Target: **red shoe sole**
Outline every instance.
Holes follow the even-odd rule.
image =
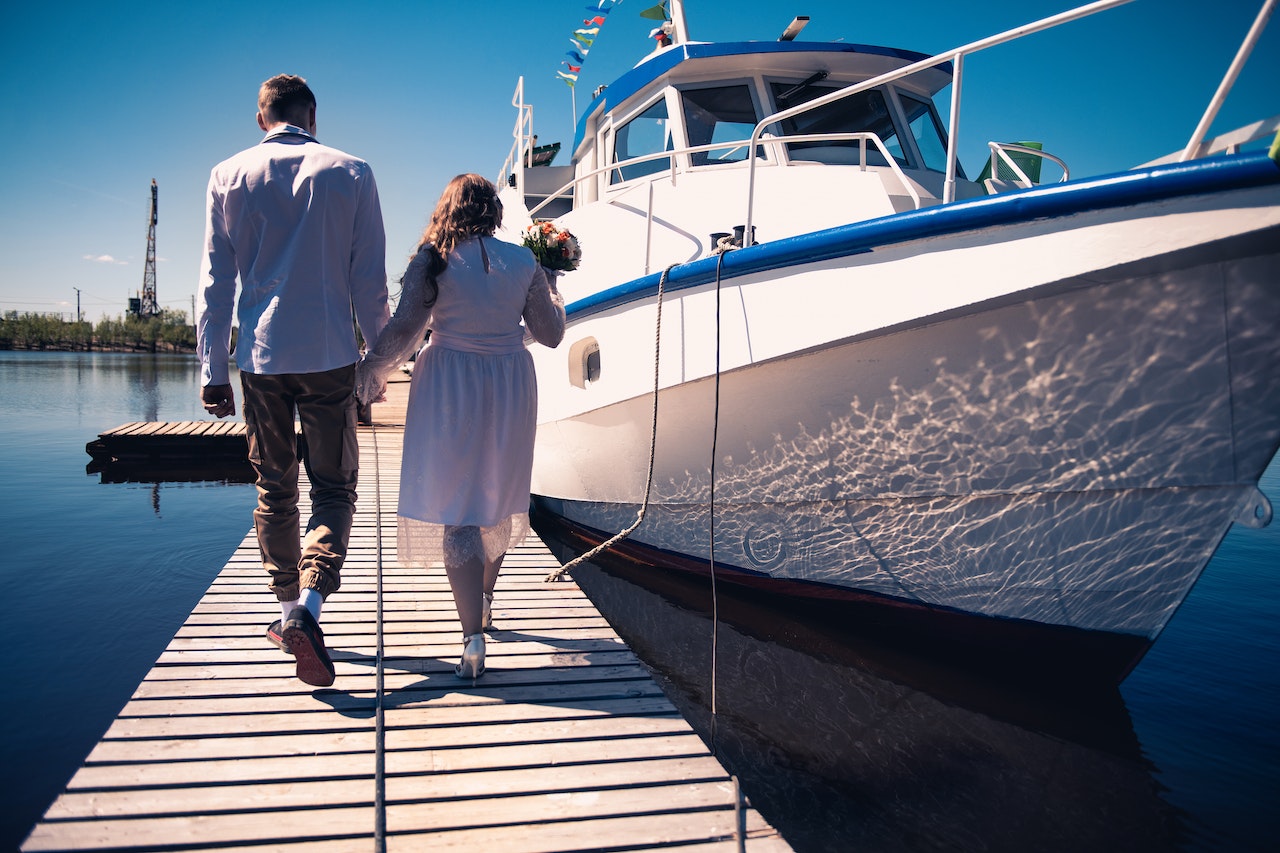
[[[296,662],[296,675],[298,679],[312,686],[327,687],[335,682],[335,669],[325,647],[316,643],[309,633],[299,627],[292,625],[284,628],[282,637],[287,649],[294,654]]]

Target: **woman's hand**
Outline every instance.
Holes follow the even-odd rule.
[[[355,394],[360,401],[365,404],[386,402],[385,392],[387,385],[385,378],[379,375],[368,363],[363,357],[356,366],[355,379]]]

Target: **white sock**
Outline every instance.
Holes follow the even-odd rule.
[[[287,620],[292,610],[300,604],[298,598],[291,601],[281,601],[280,603],[282,615],[282,620]]]
[[[305,589],[301,591],[298,604],[304,606],[309,610],[314,618],[318,621],[320,617],[321,609],[323,602],[323,597],[313,589]]]

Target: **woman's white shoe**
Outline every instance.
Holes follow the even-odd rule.
[[[455,667],[455,675],[460,678],[472,680],[474,685],[475,680],[483,674],[485,670],[484,660],[485,656],[485,637],[482,632],[463,637],[464,644],[460,662]]]

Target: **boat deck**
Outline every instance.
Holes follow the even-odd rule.
[[[664,848],[783,850],[791,849],[755,810],[740,802],[734,781],[574,582],[543,583],[545,574],[560,564],[535,536],[508,555],[496,593],[485,675],[474,685],[453,676],[461,635],[444,571],[403,568],[395,563],[395,511],[406,383],[396,383],[388,403],[374,407],[374,428],[361,430],[362,487],[342,589],[326,603],[322,621],[338,674],[333,688],[314,689],[294,679],[291,658],[267,644],[262,631],[280,612],[267,588],[251,530],[101,740],[23,845],[22,850],[295,850],[320,851],[445,849],[461,845],[485,850],[547,851]],[[382,635],[377,632],[381,584]]]

